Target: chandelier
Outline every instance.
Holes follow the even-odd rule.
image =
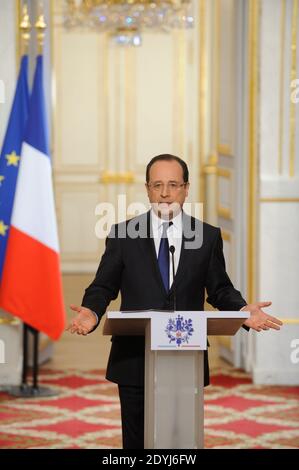
[[[116,43],[121,45],[140,46],[142,42],[141,37],[142,32],[146,30],[161,32],[168,32],[173,29],[182,29],[192,28],[194,21],[192,14],[192,0],[84,0],[64,0],[64,7],[63,24],[68,29],[82,29],[93,30],[101,32],[110,32]]]

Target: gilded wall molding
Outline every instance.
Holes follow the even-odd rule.
[[[0,325],[20,325],[21,323],[21,321],[17,318],[12,318],[0,317]]]
[[[278,171],[281,175],[283,171],[283,154],[284,132],[284,105],[285,73],[284,61],[285,51],[285,42],[286,20],[286,0],[281,0],[281,14],[280,37],[280,105],[280,113],[279,120],[280,118],[279,127],[279,142],[278,165]]]
[[[125,183],[126,184],[130,184],[135,182],[135,176],[133,172],[128,172],[130,171],[124,172],[114,172],[104,171],[101,176],[100,179],[100,183],[105,184],[121,184]]]
[[[227,243],[231,243],[231,233],[223,229],[221,229],[221,233],[222,237],[223,240],[229,242]]]
[[[208,88],[207,51],[207,43],[206,36],[207,32],[206,25],[207,19],[206,0],[200,0],[199,10],[200,26],[200,30],[199,39],[200,45],[199,49],[200,55],[199,68],[200,66],[199,75],[200,82],[199,101],[199,149],[200,171],[199,196],[200,201],[204,201],[205,197],[205,174],[207,174],[205,162],[205,147],[206,143],[205,136],[206,109]]]
[[[299,0],[293,0],[292,26],[291,39],[291,82],[297,78],[297,46],[299,11]],[[291,101],[290,108],[290,146],[289,169],[289,175],[292,179],[295,175],[296,145],[296,104]]]
[[[232,172],[230,169],[222,168],[217,167],[217,172],[218,181],[217,188],[217,212],[218,216],[228,220],[233,220],[233,212],[231,208],[229,208],[221,206],[221,202],[219,192],[219,179],[222,178],[229,180],[230,186],[230,200],[231,206],[233,202],[232,187],[232,180],[233,182]]]
[[[299,198],[293,198],[275,197],[272,198],[270,197],[266,198],[260,198],[260,202],[263,203],[299,203]]]
[[[256,298],[256,291],[257,255],[256,251],[257,239],[257,196],[258,186],[257,182],[258,174],[258,124],[259,76],[259,47],[260,43],[259,39],[260,29],[260,8],[261,10],[260,0],[249,0],[248,5],[248,84],[249,88],[248,93],[249,98],[248,103],[248,124],[249,128],[248,135],[248,209],[247,228],[248,228],[247,251],[248,272],[247,273],[247,298],[250,303]]]
[[[222,155],[230,157],[234,157],[234,153],[232,148],[227,144],[218,144],[218,148],[217,149],[219,154]]]

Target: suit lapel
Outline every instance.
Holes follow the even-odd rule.
[[[147,229],[147,238],[138,238],[140,244],[144,252],[145,259],[147,260],[146,264],[149,266],[153,274],[156,278],[164,296],[172,293],[174,289],[183,278],[188,264],[188,258],[192,250],[190,249],[186,249],[186,242],[192,241],[192,239],[186,237],[186,233],[189,233],[183,228],[190,227],[194,230],[195,226],[194,219],[183,212],[182,229],[183,227],[182,239],[182,243],[179,262],[176,274],[169,292],[168,294],[165,289],[160,271],[157,258],[150,217],[150,211],[143,215],[146,217]]]
[[[190,254],[194,254],[191,249],[186,249],[186,243],[190,242],[194,239],[195,235],[192,235],[191,238],[186,238],[186,234],[194,234],[196,228],[195,219],[187,215],[183,210],[182,217],[182,242],[179,262],[178,266],[174,280],[170,289],[170,295],[174,289],[184,277],[187,268],[189,264],[189,258]],[[191,232],[189,231],[191,227]],[[188,228],[188,230],[185,229]]]
[[[181,246],[180,257],[176,273],[172,284],[169,293],[171,294],[183,276],[185,271],[186,265],[186,257],[187,255],[185,247],[185,246],[184,223],[186,215],[183,211],[182,228],[182,242]]]
[[[167,293],[164,286],[157,259],[155,245],[153,236],[151,223],[150,216],[150,211],[143,215],[147,218],[146,222],[147,232],[147,237],[143,238],[139,237],[138,240],[144,252],[145,259],[148,261],[144,264],[150,266],[151,272],[152,270],[153,275],[157,280],[163,294],[166,295]]]

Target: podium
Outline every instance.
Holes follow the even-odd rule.
[[[207,335],[234,335],[249,316],[248,312],[244,311],[223,312],[149,311],[136,311],[132,312],[108,312],[103,331],[103,335],[129,336],[140,335],[145,337],[145,449],[202,449],[204,445],[204,402],[203,398],[204,382],[204,351],[207,347]],[[193,327],[193,322],[199,321],[199,325]]]

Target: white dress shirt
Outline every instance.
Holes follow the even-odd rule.
[[[169,246],[173,245],[175,247],[174,258],[174,269],[176,274],[178,266],[180,257],[182,240],[182,210],[178,215],[171,219],[172,224],[167,230],[167,235]],[[159,248],[163,229],[163,225],[166,221],[158,217],[152,209],[151,212],[151,221],[154,240],[157,259],[158,258]],[[173,282],[172,261],[172,256],[170,252],[169,262],[170,261],[169,271],[170,277],[169,275],[170,288]]]

